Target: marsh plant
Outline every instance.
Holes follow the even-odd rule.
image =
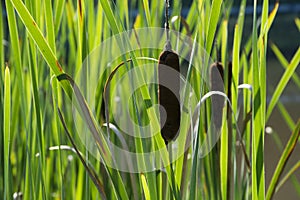
[[[294,190],[299,191],[299,183],[293,174],[300,166],[300,160],[293,166],[286,164],[295,147],[299,145],[300,121],[295,123],[281,102],[280,98],[289,81],[294,81],[299,92],[300,86],[299,76],[295,73],[300,61],[300,47],[293,53],[291,61],[287,61],[274,41],[270,44],[269,33],[280,6],[278,2],[270,6],[268,0],[253,1],[252,24],[252,33],[244,36],[246,0],[239,1],[239,12],[235,20],[235,26],[230,30],[229,21],[233,0],[193,0],[186,13],[182,1],[134,0],[130,1],[36,0],[4,0],[0,12],[0,61],[1,65],[0,88],[1,113],[0,118],[1,135],[0,140],[0,194],[3,199],[188,199],[271,199],[289,178],[293,176]],[[265,177],[265,134],[271,130],[265,126],[277,104],[290,130],[290,138],[281,150],[282,154],[269,183]],[[267,51],[273,51],[285,71],[267,102]],[[295,26],[300,32],[300,20],[296,17]]]

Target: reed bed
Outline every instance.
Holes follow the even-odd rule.
[[[159,127],[159,119],[153,105],[160,103],[156,85],[140,87],[129,100],[124,96],[130,96],[129,89],[132,80],[124,80],[119,85],[122,75],[146,63],[157,66],[166,41],[165,35],[154,39],[147,35],[141,34],[140,30],[156,27],[163,28],[165,21],[165,2],[156,0],[109,1],[105,0],[94,1],[54,0],[5,0],[0,11],[0,55],[1,70],[0,83],[0,125],[2,133],[0,139],[0,194],[3,199],[181,199],[272,199],[280,188],[300,167],[299,161],[293,167],[286,164],[296,145],[299,145],[300,121],[295,123],[279,99],[290,80],[294,81],[300,90],[299,76],[295,73],[300,61],[300,47],[295,51],[291,60],[286,60],[275,40],[271,43],[268,35],[280,5],[276,3],[271,8],[268,0],[253,2],[252,35],[248,38],[243,38],[246,0],[242,0],[233,33],[233,44],[228,43],[229,23],[232,1],[212,0],[193,0],[186,17],[182,15],[182,1],[170,1],[170,31],[181,34],[190,39],[187,44],[178,38],[170,38],[174,52],[178,53],[182,76],[189,84],[182,87],[180,100],[184,106],[189,100],[189,89],[193,89],[195,97],[201,103],[196,116],[185,114],[183,105],[181,109],[180,133],[176,138],[173,134],[169,143],[183,152],[170,164],[172,150],[165,148],[165,142],[159,133],[144,141],[141,137],[132,138],[122,131],[112,116],[117,109],[128,109],[133,121],[140,126],[153,122],[155,127]],[[282,144],[282,154],[270,182],[266,183],[265,174],[264,149],[266,124],[277,105],[290,129],[291,135],[287,144]],[[118,42],[101,53],[101,57],[87,62],[98,62],[99,68],[89,74],[103,74],[93,85],[91,77],[86,77],[85,82],[79,83],[75,77],[81,76],[83,63],[107,39],[120,35],[128,30],[132,31],[124,43],[138,40],[137,44],[144,44],[151,39],[158,42],[157,48],[151,49],[140,46],[139,50],[129,45],[129,52],[113,60],[109,59],[121,49]],[[111,142],[126,150],[144,154],[148,150],[161,150],[160,161],[164,164],[160,169],[131,171],[136,164],[138,169],[148,169],[146,156],[124,170],[113,167],[113,161],[122,158],[110,157],[113,153],[104,137],[109,137]],[[277,85],[269,102],[267,102],[267,54],[269,50],[273,51],[285,71]],[[222,62],[224,91],[215,92],[209,90],[208,84],[205,80],[210,64]],[[82,117],[82,127],[88,126],[87,133],[96,143],[99,158],[89,150],[82,140],[74,114],[76,109]],[[221,95],[226,104],[220,109],[218,126],[214,119],[213,98]],[[204,149],[200,146],[207,138],[213,139],[209,131],[210,124],[215,124],[216,144],[209,144],[210,149]],[[94,89],[96,102],[94,106],[89,105],[88,95],[80,89],[82,85]],[[153,69],[133,72],[142,80],[146,82]],[[134,130],[135,136],[141,136],[144,132],[138,128]],[[299,182],[294,178],[294,189],[299,191]],[[295,18],[295,24],[300,32],[299,18]],[[258,4],[262,6],[261,15],[257,15]],[[114,86],[124,93],[113,93]],[[205,58],[196,55],[197,48]],[[102,127],[101,131],[96,127],[97,123]],[[189,62],[183,61],[189,55]],[[283,174],[284,168],[288,173]]]

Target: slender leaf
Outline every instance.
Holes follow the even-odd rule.
[[[144,195],[146,200],[150,200],[151,198],[150,197],[150,193],[146,178],[144,174],[141,174],[141,179],[144,192]]]
[[[275,193],[280,189],[293,174],[295,174],[295,173],[300,167],[300,161],[298,161],[287,173],[281,180],[276,187]]]
[[[281,156],[277,166],[273,175],[267,192],[266,199],[266,200],[270,200],[273,196],[280,177],[286,164],[294,149],[298,141],[298,140],[300,133],[300,120],[299,120],[288,142],[285,147],[283,152]]]
[[[12,198],[12,193],[10,171],[11,170],[10,159],[11,133],[10,129],[11,121],[11,89],[10,72],[8,67],[7,66],[5,70],[4,91],[4,125],[3,129],[4,133],[3,139],[4,143],[4,190],[3,199],[7,199],[7,200]]]
[[[299,18],[295,18],[295,23],[300,33],[300,19]]]
[[[266,119],[268,119],[270,116],[274,108],[280,97],[288,82],[294,73],[296,69],[299,65],[300,61],[300,46],[292,59],[290,63],[277,86],[270,101],[267,111]]]
[[[151,18],[149,6],[149,1],[147,0],[143,0],[143,7],[145,12],[147,24],[150,28],[151,26]]]
[[[206,34],[206,50],[209,55],[211,52],[212,47],[215,35],[216,29],[218,24],[219,16],[221,12],[221,6],[223,2],[222,0],[213,0],[212,2],[212,6],[210,12],[209,20],[208,21],[208,26],[209,24]]]
[[[288,69],[287,68],[289,64],[289,63],[285,57],[277,46],[276,44],[272,43],[270,45],[272,50],[276,56],[278,60],[284,68],[284,69]],[[297,73],[293,73],[292,78],[295,83],[296,84],[299,89],[300,87],[300,79]]]

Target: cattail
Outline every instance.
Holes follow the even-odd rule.
[[[165,28],[167,41],[164,50],[161,54],[159,58],[158,71],[158,79],[159,87],[158,89],[159,103],[164,109],[166,111],[160,110],[160,118],[161,134],[164,140],[166,145],[167,145],[169,141],[176,139],[179,131],[180,125],[180,76],[179,57],[172,49],[170,41],[169,28],[169,0],[165,0]],[[176,73],[167,69],[168,68],[172,68]],[[166,120],[164,121],[165,118],[164,115],[166,112]],[[165,85],[162,83],[168,83]],[[165,86],[168,85],[168,87]]]
[[[214,62],[210,67],[210,80],[211,90],[213,91],[217,91],[224,92],[224,86],[225,80],[224,69],[222,63],[218,62]],[[212,110],[214,121],[215,128],[218,130],[221,128],[222,122],[222,114],[224,102],[224,98],[225,97],[213,95],[211,99],[212,99]],[[232,69],[232,65],[229,61],[228,68],[227,91],[227,95],[230,100],[231,97],[231,85]]]
[[[225,79],[224,68],[221,62],[214,62],[210,67],[210,76],[212,90],[217,90],[221,88],[217,88],[217,85],[219,85],[218,81],[222,80],[225,87]],[[232,62],[229,62],[228,65],[228,70],[227,87],[227,95],[230,100],[231,98],[231,90],[232,72]],[[218,91],[222,91],[224,90],[220,90]],[[219,71],[216,71],[217,70]]]
[[[215,62],[217,63],[213,63],[210,67],[210,80],[211,90],[213,91],[217,91],[224,92],[224,72],[222,64],[219,62]],[[212,105],[212,112],[213,122],[216,130],[220,130],[222,123],[222,114],[224,103],[224,97],[218,95],[214,95],[211,97]]]
[[[158,73],[159,86],[158,90],[159,102],[161,106],[165,109],[166,113],[166,120],[163,125],[163,116],[164,112],[160,111],[161,134],[166,144],[170,141],[175,139],[179,130],[180,124],[180,93],[179,95],[180,89],[180,78],[179,59],[178,55],[169,48],[165,48],[165,49],[161,54],[159,58]],[[160,83],[167,81],[172,84],[172,91]],[[170,67],[179,73],[167,73],[171,71],[168,71],[167,68]],[[169,45],[167,43],[166,47]]]

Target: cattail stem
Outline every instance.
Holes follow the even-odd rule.
[[[166,0],[165,3],[165,27],[167,42],[165,46],[165,50],[171,50],[170,38],[169,33],[169,6],[170,6],[169,4],[169,0]]]

